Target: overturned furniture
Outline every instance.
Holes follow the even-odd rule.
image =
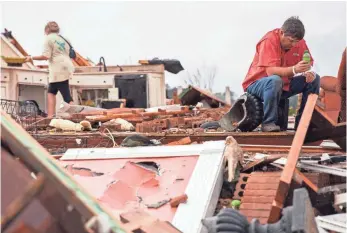
[[[188,88],[187,88],[180,93],[179,98],[182,105],[195,105],[200,102],[205,106],[209,108],[227,107],[231,106],[226,102],[225,101],[218,98],[208,91],[195,86],[189,85]]]
[[[312,142],[327,139],[331,139],[343,149],[346,151],[346,50],[344,50],[338,72],[337,78],[329,76],[321,77],[321,89],[315,110],[313,113],[312,120],[309,130],[306,137],[305,142]]]

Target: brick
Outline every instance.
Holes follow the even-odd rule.
[[[245,203],[257,202],[260,203],[272,203],[273,199],[273,196],[245,196],[243,197],[242,198],[242,202]]]
[[[167,145],[173,146],[176,145],[187,145],[192,143],[191,139],[189,138],[191,137],[185,137],[181,139],[180,140],[168,143]]]
[[[143,132],[143,127],[142,123],[138,123],[137,125],[136,123],[136,132]]]
[[[266,223],[270,217],[271,210],[272,211],[278,210],[273,208],[274,197],[275,197],[279,183],[281,172],[254,172],[249,174],[247,179],[241,176],[237,185],[246,183],[241,200],[240,212],[244,214],[248,219],[258,218],[259,220],[261,219],[262,223]]]
[[[270,210],[272,206],[272,203],[243,203],[242,201],[241,208],[242,210],[246,210],[244,209],[251,210]]]
[[[249,179],[250,175],[250,174],[241,173],[237,184],[235,189],[233,199],[241,200],[242,197],[244,193],[244,190],[246,186],[246,181]]]
[[[168,119],[155,119],[157,120],[153,120],[152,123],[153,124],[158,125],[156,126],[160,126],[164,129],[168,128],[169,124]]]
[[[255,183],[260,184],[278,184],[279,182],[279,177],[250,177],[247,182],[247,184]]]
[[[151,132],[150,126],[147,122],[143,122],[142,125],[142,131],[143,133],[147,133]]]
[[[246,186],[248,190],[277,190],[279,185],[280,184],[262,184],[250,183],[252,184],[247,184],[247,186]]]
[[[247,190],[243,195],[244,197],[249,196],[274,196],[276,194],[276,190]]]
[[[168,128],[176,128],[180,126],[183,126],[184,124],[184,118],[180,117],[172,117],[174,118],[170,118],[168,119],[169,123]]]
[[[171,199],[170,204],[171,207],[174,208],[178,207],[179,204],[184,203],[187,201],[188,197],[186,194],[185,194],[178,196]]]

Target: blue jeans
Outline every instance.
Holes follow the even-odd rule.
[[[246,91],[251,94],[257,97],[263,101],[263,107],[264,111],[263,124],[277,123],[278,117],[278,106],[281,99],[286,99],[297,94],[302,93],[302,99],[300,108],[296,117],[295,125],[297,126],[299,122],[306,103],[307,101],[308,95],[312,93],[319,94],[320,82],[320,77],[316,73],[316,78],[310,83],[306,83],[305,76],[298,76],[293,78],[290,83],[290,87],[289,91],[282,90],[283,86],[283,82],[281,77],[277,75],[274,75],[260,79],[255,82],[248,87]]]

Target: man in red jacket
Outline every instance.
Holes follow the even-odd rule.
[[[302,61],[303,54],[305,50],[309,50],[304,39],[305,29],[303,23],[296,17],[291,17],[285,21],[283,25],[280,29],[276,29],[269,32],[259,41],[256,47],[256,53],[245,79],[242,84],[245,91],[257,97],[263,101],[264,107],[264,114],[262,126],[262,131],[267,132],[273,132],[280,131],[280,127],[276,125],[278,118],[278,107],[280,99],[285,99],[297,94],[302,93],[302,101],[295,123],[295,129],[299,122],[309,94],[314,93],[319,94],[320,78],[315,72],[311,71],[311,67],[313,64],[313,59],[311,55],[311,63]]]

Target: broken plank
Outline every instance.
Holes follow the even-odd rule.
[[[266,165],[273,162],[274,161],[285,156],[285,154],[280,154],[278,155],[270,155],[261,159],[259,159],[248,164],[243,168],[242,172],[246,172],[252,170],[250,169],[255,169],[257,167]]]
[[[302,173],[296,168],[294,172],[294,174],[293,178],[297,183],[301,185],[303,182],[315,192],[317,193],[318,191],[318,187],[309,179]],[[280,165],[274,163],[270,164],[281,169],[285,168],[284,167]]]
[[[315,94],[310,94],[308,97],[301,119],[297,130],[294,137],[292,145],[287,158],[287,162],[280,177],[280,181],[276,196],[274,200],[280,204],[284,203],[289,190],[290,185],[293,177],[298,159],[301,151],[301,147],[303,146],[307,131],[309,126],[316,102],[319,96]],[[278,220],[280,216],[280,211],[275,211],[274,216],[272,216],[272,221]],[[274,205],[273,204],[273,208],[278,208],[278,204]]]
[[[187,145],[167,146],[155,146],[135,147],[131,148],[127,147],[115,148],[91,148],[73,149],[69,149],[63,156],[60,160],[82,160],[105,159],[135,158],[145,158],[149,157],[153,158],[158,157],[167,157],[188,156],[197,155],[207,147],[209,147],[209,145],[213,145],[215,147],[211,147],[210,151],[214,153],[223,153],[225,142],[223,141],[209,141],[202,144]]]
[[[171,223],[177,228],[183,232],[196,233],[202,232],[203,228],[201,220],[207,217],[213,216],[219,197],[222,188],[223,180],[223,173],[225,165],[223,154],[225,143],[223,145],[219,142],[215,142],[211,143],[203,143],[204,149],[198,154],[200,155],[185,192],[189,199],[187,202],[178,206],[176,213]],[[175,147],[169,146],[170,150]]]
[[[70,203],[72,203],[76,211],[77,211],[83,216],[79,218],[78,223],[83,224],[85,219],[89,219],[95,216],[105,216],[105,222],[109,225],[112,232],[124,232],[120,225],[119,221],[115,218],[93,198],[68,174],[64,170],[50,155],[42,146],[19,125],[7,114],[1,110],[1,124],[2,142],[4,142],[14,154],[20,158],[22,162],[33,170],[42,172],[47,180],[49,180],[59,192],[63,199]]]
[[[4,231],[15,219],[32,201],[35,197],[35,196],[39,194],[43,187],[44,183],[44,177],[42,173],[38,174],[37,179],[32,182],[23,193],[12,202],[11,203],[6,209],[4,213],[2,214],[1,219],[1,230]]]
[[[303,184],[301,183],[303,182],[315,192],[317,193],[318,191],[318,187],[309,179],[296,168],[295,171],[296,180],[299,184]]]
[[[317,141],[321,140],[332,139],[346,136],[346,122],[342,122],[344,123],[339,123],[333,126],[331,126],[323,128],[314,128],[308,131],[307,134],[305,141],[305,143],[308,143]]]

